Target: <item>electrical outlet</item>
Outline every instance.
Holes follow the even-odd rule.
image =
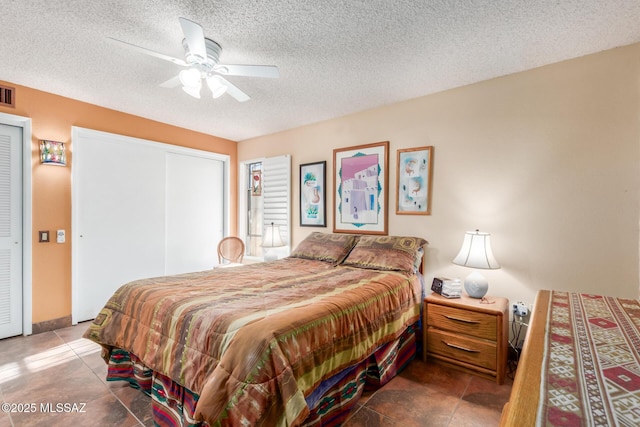
[[[513,304],[513,312],[515,316],[524,317],[528,315],[529,311],[527,306],[524,302],[520,301],[519,301]]]

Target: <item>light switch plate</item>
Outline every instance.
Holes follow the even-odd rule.
[[[46,231],[39,231],[39,242],[49,242],[49,232],[48,230]]]

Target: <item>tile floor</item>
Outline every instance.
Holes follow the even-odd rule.
[[[26,337],[18,337],[0,340],[0,401],[13,405],[12,409],[22,411],[9,413],[0,410],[0,427],[47,426],[115,426],[119,427],[152,426],[150,398],[122,382],[105,382],[106,365],[100,357],[99,346],[81,337],[88,324],[79,325]],[[501,409],[508,399],[512,382],[499,386],[493,382],[437,365],[415,360],[399,375],[381,389],[363,396],[347,423],[346,427],[407,426],[498,426]]]

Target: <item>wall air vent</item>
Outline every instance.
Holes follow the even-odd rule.
[[[15,88],[3,86],[0,85],[0,106],[15,108]]]

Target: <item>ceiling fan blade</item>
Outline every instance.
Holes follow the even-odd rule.
[[[279,78],[279,71],[277,66],[257,65],[235,65],[219,64],[214,67],[214,71],[222,75],[241,76],[251,77],[272,78]]]
[[[157,52],[126,42],[116,39],[109,37],[109,39],[126,46],[130,48],[139,52],[165,60],[181,66],[187,66],[188,64],[183,60],[176,58]]]
[[[227,80],[221,77],[218,77],[221,83],[227,86],[227,91],[225,92],[237,100],[237,101],[242,102],[249,101],[250,97],[240,89],[231,83]]]
[[[179,19],[181,27],[191,54],[201,57],[203,60],[207,58],[203,28],[198,24],[185,18],[180,17]]]
[[[180,80],[179,76],[175,76],[162,83],[158,86],[168,88],[174,88],[179,86],[182,84]]]

